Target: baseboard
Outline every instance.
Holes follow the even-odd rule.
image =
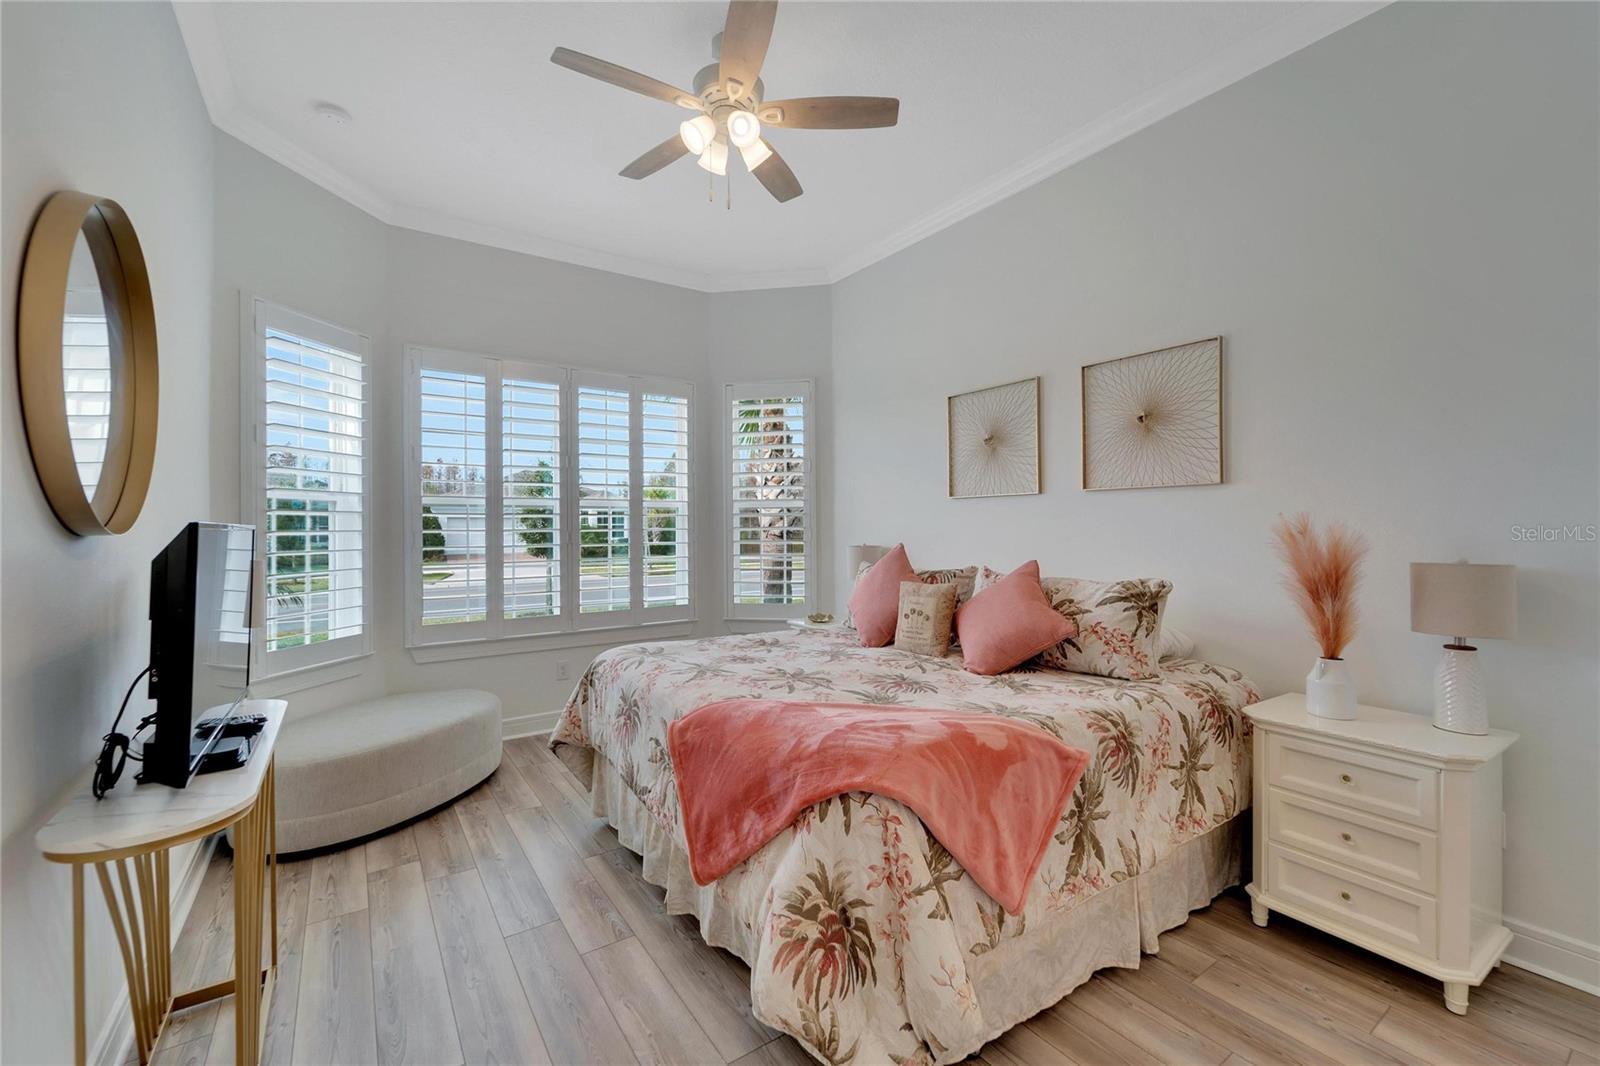
[[[557,710],[552,710],[502,719],[502,735],[504,739],[511,739],[549,733],[554,728],[561,712]]]
[[[127,990],[125,986],[116,999],[89,1052],[88,1061],[99,1066],[120,1066],[132,1055],[134,1035]],[[187,869],[181,873],[173,900],[171,927],[175,944],[198,894],[207,868],[221,837],[219,833],[202,839]]]
[[[1600,995],[1600,946],[1589,944],[1568,936],[1527,923],[1505,918],[1502,923],[1513,933],[1513,939],[1504,956],[1506,962],[1594,995]]]

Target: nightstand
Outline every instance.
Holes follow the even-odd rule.
[[[837,618],[833,621],[825,623],[812,622],[806,618],[791,619],[786,620],[788,626],[797,630],[828,631],[843,629],[843,624]]]
[[[1435,729],[1428,717],[1361,705],[1355,720],[1337,721],[1308,715],[1303,694],[1287,694],[1245,708],[1254,725],[1254,881],[1248,886],[1255,925],[1267,926],[1269,911],[1280,912],[1444,982],[1445,1005],[1456,1014],[1466,1013],[1469,993],[1498,963],[1512,936],[1501,922],[1503,818],[1501,755],[1518,737],[1502,730],[1475,737]]]

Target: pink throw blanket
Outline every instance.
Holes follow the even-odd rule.
[[[1091,756],[1032,725],[992,714],[941,709],[738,699],[706,704],[668,726],[668,744],[675,771],[692,875],[698,884],[709,884],[752,855],[813,804],[854,790],[875,793],[905,803],[982,888],[1012,914],[1020,913],[1059,818]]]

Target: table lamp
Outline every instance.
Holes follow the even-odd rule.
[[[890,548],[882,545],[859,544],[848,546],[846,571],[852,584],[863,565],[875,563],[887,554]]]
[[[1410,569],[1411,599],[1411,628],[1414,632],[1449,636],[1434,677],[1434,724],[1438,729],[1479,736],[1489,731],[1483,678],[1475,647],[1466,643],[1468,637],[1511,639],[1515,637],[1516,619],[1515,566],[1458,563],[1412,563]]]

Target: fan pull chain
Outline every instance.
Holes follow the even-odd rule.
[[[714,203],[714,175],[707,169],[708,193],[708,203]]]
[[[727,190],[726,199],[726,210],[731,211],[732,189],[732,169],[730,166],[726,179]]]

